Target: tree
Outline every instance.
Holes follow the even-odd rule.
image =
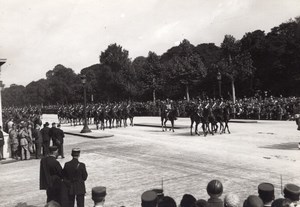
[[[222,50],[223,54],[223,58],[218,64],[218,66],[222,69],[221,73],[230,79],[231,83],[232,91],[233,102],[235,103],[236,99],[235,90],[235,82],[237,78],[241,78],[242,79],[248,76],[253,74],[254,69],[253,64],[250,53],[246,52],[247,53],[242,53],[241,51],[240,42],[236,40],[233,36],[229,35],[225,35],[225,37],[221,45]]]
[[[183,86],[184,86],[185,90],[185,95],[188,102],[190,99],[190,87],[196,83],[201,82],[203,78],[207,75],[207,70],[204,64],[201,59],[200,55],[195,52],[194,49],[195,48],[189,41],[185,39],[180,44],[178,47],[174,47],[167,51],[167,54],[164,54],[165,59],[164,66],[169,79],[172,84],[178,83]]]

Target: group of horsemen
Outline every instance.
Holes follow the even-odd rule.
[[[279,120],[287,120],[293,118],[295,114],[300,114],[300,99],[295,97],[287,98],[277,98],[271,97],[263,100],[254,98],[237,100],[234,105],[232,101],[220,99],[199,99],[175,101],[167,99],[163,101],[159,100],[155,102],[133,102],[127,101],[116,103],[97,103],[89,104],[86,108],[86,115],[88,124],[96,124],[97,128],[104,130],[105,128],[133,126],[133,120],[134,116],[147,116],[152,115],[157,116],[161,116],[161,122],[163,129],[167,121],[170,120],[173,127],[176,117],[191,117],[191,131],[194,123],[196,124],[195,131],[198,135],[198,124],[202,122],[202,129],[205,136],[208,132],[212,134],[220,130],[221,133],[224,133],[226,127],[229,134],[228,122],[230,118],[256,119]],[[69,123],[72,125],[78,125],[83,123],[85,114],[84,108],[82,104],[73,105],[39,106],[18,108],[14,107],[4,108],[4,121],[12,118],[17,122],[28,119],[35,121],[39,121],[43,111],[54,108],[60,123]]]

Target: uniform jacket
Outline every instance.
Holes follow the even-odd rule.
[[[62,130],[58,128],[51,128],[51,133],[53,144],[54,142],[56,146],[57,145],[63,144],[63,142],[64,134]]]
[[[43,142],[49,142],[50,141],[50,137],[49,132],[50,128],[49,127],[45,127],[41,129],[41,133],[43,138]]]
[[[56,158],[52,156],[47,156],[49,157],[42,158],[40,162],[40,187],[41,191],[43,189],[54,188],[59,189],[61,185],[62,173],[62,168],[60,164],[56,159]]]
[[[63,171],[63,175],[64,179],[66,182],[69,189],[69,194],[72,195],[81,195],[86,193],[85,184],[85,182],[88,176],[86,169],[85,164],[78,161],[78,159],[73,158],[72,160],[66,163],[65,164]]]
[[[43,139],[41,131],[38,129],[34,129],[32,135],[33,133],[33,138],[35,139],[35,143],[40,143],[40,145],[43,141]]]
[[[18,145],[19,143],[18,138],[18,134],[17,130],[13,129],[11,130],[10,130],[9,134],[10,144],[13,144]]]

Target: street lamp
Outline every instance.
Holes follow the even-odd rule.
[[[81,81],[83,85],[84,93],[84,126],[80,133],[87,133],[91,132],[91,131],[88,126],[87,123],[87,119],[86,104],[86,75],[81,75]]]
[[[220,71],[218,71],[217,76],[218,83],[219,87],[219,98],[221,98],[221,85],[222,77]]]

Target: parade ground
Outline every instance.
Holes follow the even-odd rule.
[[[170,131],[164,132],[159,127],[160,117],[135,117],[134,122],[140,126],[107,129],[103,132],[95,129],[95,125],[89,125],[93,132],[91,137],[78,136],[82,126],[75,127],[64,124],[62,129],[67,133],[65,139],[65,159],[58,159],[62,166],[71,159],[71,149],[75,147],[81,148],[81,154],[80,161],[85,163],[88,171],[88,178],[86,182],[86,206],[94,206],[91,197],[91,188],[97,186],[106,186],[107,192],[105,207],[118,207],[123,205],[127,207],[140,207],[140,196],[144,191],[155,188],[163,188],[164,194],[173,197],[178,204],[185,193],[193,194],[197,199],[208,199],[206,188],[208,182],[213,179],[218,179],[223,183],[224,191],[222,198],[229,192],[238,194],[243,201],[250,194],[257,194],[257,185],[262,182],[269,182],[274,184],[276,197],[280,196],[281,186],[287,183],[300,184],[300,151],[297,146],[300,141],[300,134],[294,121],[269,121],[245,122],[235,122],[229,123],[231,133],[202,136],[190,135],[189,126],[191,121],[187,118],[179,118],[175,123],[177,127],[174,133]],[[46,197],[46,192],[39,190],[39,180],[40,160],[32,159],[27,161],[2,161],[0,165],[0,206],[7,207],[27,206],[40,207],[45,205]],[[43,115],[43,121],[57,121],[55,115]]]

